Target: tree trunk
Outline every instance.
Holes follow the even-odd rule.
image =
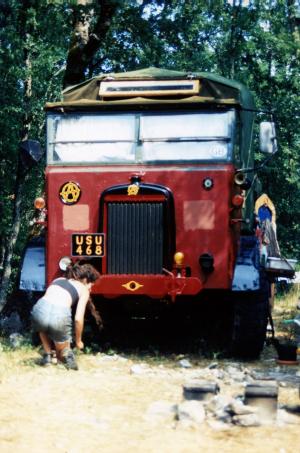
[[[8,291],[12,272],[12,268],[11,264],[13,256],[14,249],[19,235],[22,217],[21,206],[22,202],[24,186],[29,174],[25,174],[22,167],[21,161],[19,155],[17,165],[17,169],[15,182],[14,199],[14,206],[13,210],[11,231],[7,238],[5,238],[4,250],[2,259],[3,261],[3,269],[1,277],[0,300],[0,314],[6,304]],[[20,133],[21,141],[27,140],[31,124],[31,117],[30,102],[32,94],[32,85],[30,43],[30,32],[32,32],[31,25],[27,24],[26,11],[22,17],[21,28],[24,41],[24,64],[26,71],[26,78],[24,82],[24,111],[22,129]]]
[[[110,28],[113,17],[120,3],[120,0],[98,0],[97,5],[97,9],[87,1],[80,1],[74,8],[74,31],[69,50],[63,84],[65,88],[79,83],[85,80],[85,74],[89,64],[105,38]],[[91,22],[98,14],[98,18],[92,31],[91,29]]]
[[[3,269],[1,285],[0,294],[0,314],[6,304],[7,295],[9,288],[10,281],[12,270],[11,264],[14,250],[18,237],[20,229],[22,216],[21,213],[21,207],[23,191],[24,186],[26,182],[27,177],[21,175],[21,167],[19,162],[18,174],[16,180],[16,187],[14,208],[12,225],[10,235],[7,241],[3,265]]]

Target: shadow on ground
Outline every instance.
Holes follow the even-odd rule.
[[[195,354],[210,358],[224,356],[228,354],[230,343],[232,312],[230,305],[214,304],[203,304],[199,307],[166,306],[160,313],[153,314],[130,313],[123,308],[112,312],[102,312],[104,324],[104,329],[99,333],[93,321],[89,318],[86,326],[84,338],[85,344],[103,351],[110,349],[126,352],[143,352],[169,354]]]

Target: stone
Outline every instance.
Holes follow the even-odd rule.
[[[214,414],[213,414],[216,420],[225,423],[231,423],[232,419],[232,417],[230,413],[224,408],[223,408],[215,411]]]
[[[210,373],[213,377],[217,379],[222,380],[225,378],[225,374],[223,370],[219,369],[212,369]]]
[[[200,401],[190,400],[189,401],[185,401],[177,405],[177,418],[180,422],[186,426],[201,425],[205,420],[205,410],[203,405]]]
[[[107,361],[109,362],[116,361],[120,360],[120,356],[116,354],[103,355],[100,353],[98,353],[97,356],[99,356],[99,360]]]
[[[219,420],[209,420],[208,423],[209,427],[215,431],[224,431],[228,430],[232,428],[232,425],[229,423],[224,422]]]
[[[245,414],[243,415],[236,415],[232,417],[232,422],[236,425],[243,427],[251,427],[260,426],[261,424],[260,420],[257,414]]]
[[[244,404],[241,400],[238,399],[234,399],[227,405],[226,410],[227,411],[234,415],[241,415],[252,414],[257,412],[257,409],[254,407],[248,406]]]
[[[245,373],[236,367],[230,366],[228,366],[226,370],[230,378],[237,382],[243,382],[245,378]]]
[[[130,373],[133,374],[142,375],[140,374],[145,374],[147,370],[142,364],[137,364],[133,365],[130,369]]]
[[[217,395],[215,395],[211,400],[204,404],[207,411],[213,414],[215,414],[219,411],[225,411],[226,409],[233,399],[231,396]]]
[[[144,414],[144,418],[147,422],[151,422],[174,421],[175,416],[177,413],[177,405],[171,403],[167,401],[156,401],[150,404],[145,415]]]
[[[300,382],[300,371],[298,375],[293,369],[293,366],[292,368],[284,367],[287,368],[283,370],[279,367],[276,367],[266,372],[254,371],[252,372],[252,376],[255,380],[266,381],[270,381],[275,380],[278,382],[285,382],[289,384],[299,384]]]
[[[181,367],[184,368],[191,368],[192,366],[192,365],[188,359],[183,359],[178,362]]]
[[[300,416],[290,413],[283,409],[279,409],[277,412],[277,424],[281,425],[290,424],[294,424],[299,425],[300,423]]]
[[[208,366],[209,371],[210,370],[215,369],[218,367],[218,363],[217,362],[213,362],[209,365]]]
[[[19,348],[24,342],[25,339],[24,338],[21,334],[17,333],[11,333],[9,337],[9,342],[12,348],[13,347],[15,349]]]
[[[283,406],[279,408],[285,410],[289,413],[295,414],[299,416],[300,416],[300,404],[290,404],[286,405]]]
[[[240,363],[234,362],[232,362],[228,364],[226,368],[226,371],[229,372],[233,371],[233,372],[237,371],[241,371],[242,367]]]
[[[247,385],[249,383],[253,383],[254,379],[255,380],[251,375],[252,374],[247,374],[245,380],[245,385]]]

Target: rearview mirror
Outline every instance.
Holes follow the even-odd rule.
[[[277,151],[277,143],[275,127],[275,123],[271,122],[261,122],[260,125],[260,132],[259,136],[260,146],[260,150],[262,153],[271,154],[275,154]]]
[[[24,166],[25,170],[28,170],[33,167],[33,165],[37,163],[41,158],[43,154],[41,147],[39,142],[35,140],[25,140],[20,143],[20,155],[21,161]]]

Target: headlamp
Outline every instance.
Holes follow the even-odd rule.
[[[68,266],[72,263],[71,258],[67,256],[66,256],[62,258],[61,258],[59,262],[59,267],[62,271],[66,271]]]

